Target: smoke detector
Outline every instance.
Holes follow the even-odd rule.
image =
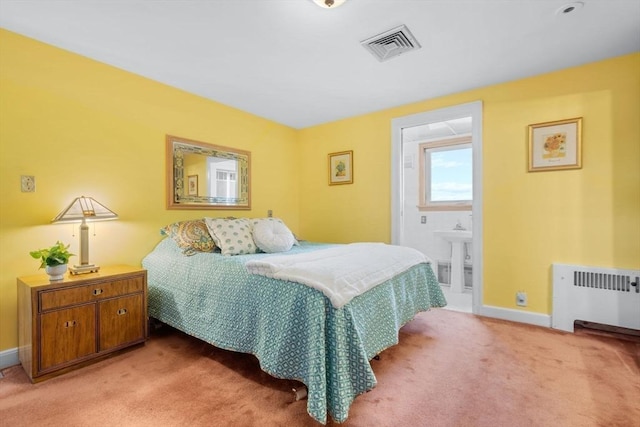
[[[377,59],[381,62],[383,62],[400,55],[421,48],[420,44],[405,25],[400,26],[389,30],[361,42],[362,46],[366,48]]]
[[[314,3],[323,8],[335,8],[343,4],[346,0],[313,0]]]
[[[564,5],[558,9],[557,9],[555,13],[560,16],[575,12],[583,8],[585,3],[581,2],[572,2],[574,3],[569,3]]]

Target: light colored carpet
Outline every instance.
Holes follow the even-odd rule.
[[[400,331],[400,344],[381,353],[381,360],[371,361],[378,380],[377,388],[356,398],[344,426],[510,426],[640,426],[640,343],[606,337],[563,333],[543,328],[478,317],[470,314],[437,309],[419,315]],[[5,369],[0,384],[0,426],[11,426],[315,426],[319,425],[306,414],[306,400],[290,403],[296,382],[276,379],[262,372],[253,356],[221,350],[169,328],[154,333],[145,345],[118,356],[33,386],[20,366]]]

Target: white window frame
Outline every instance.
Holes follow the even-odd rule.
[[[426,152],[447,151],[454,149],[472,148],[472,136],[467,136],[444,139],[422,143],[418,145],[419,165],[419,203],[418,207],[419,211],[445,211],[458,210],[463,211],[472,209],[473,200],[458,200],[436,201],[431,201],[431,170],[430,157]]]

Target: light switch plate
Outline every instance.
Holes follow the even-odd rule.
[[[527,305],[527,296],[526,292],[522,291],[517,291],[516,294],[516,305],[526,307]]]
[[[35,176],[23,175],[21,177],[21,191],[24,192],[35,192]]]

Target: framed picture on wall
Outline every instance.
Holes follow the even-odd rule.
[[[188,178],[188,195],[191,196],[197,196],[198,194],[198,175],[189,175]]]
[[[333,153],[328,154],[329,168],[329,185],[349,184],[353,183],[353,150]]]
[[[578,169],[582,167],[581,150],[581,134],[582,118],[574,118],[570,119],[529,125],[529,155],[528,172],[572,169]]]

